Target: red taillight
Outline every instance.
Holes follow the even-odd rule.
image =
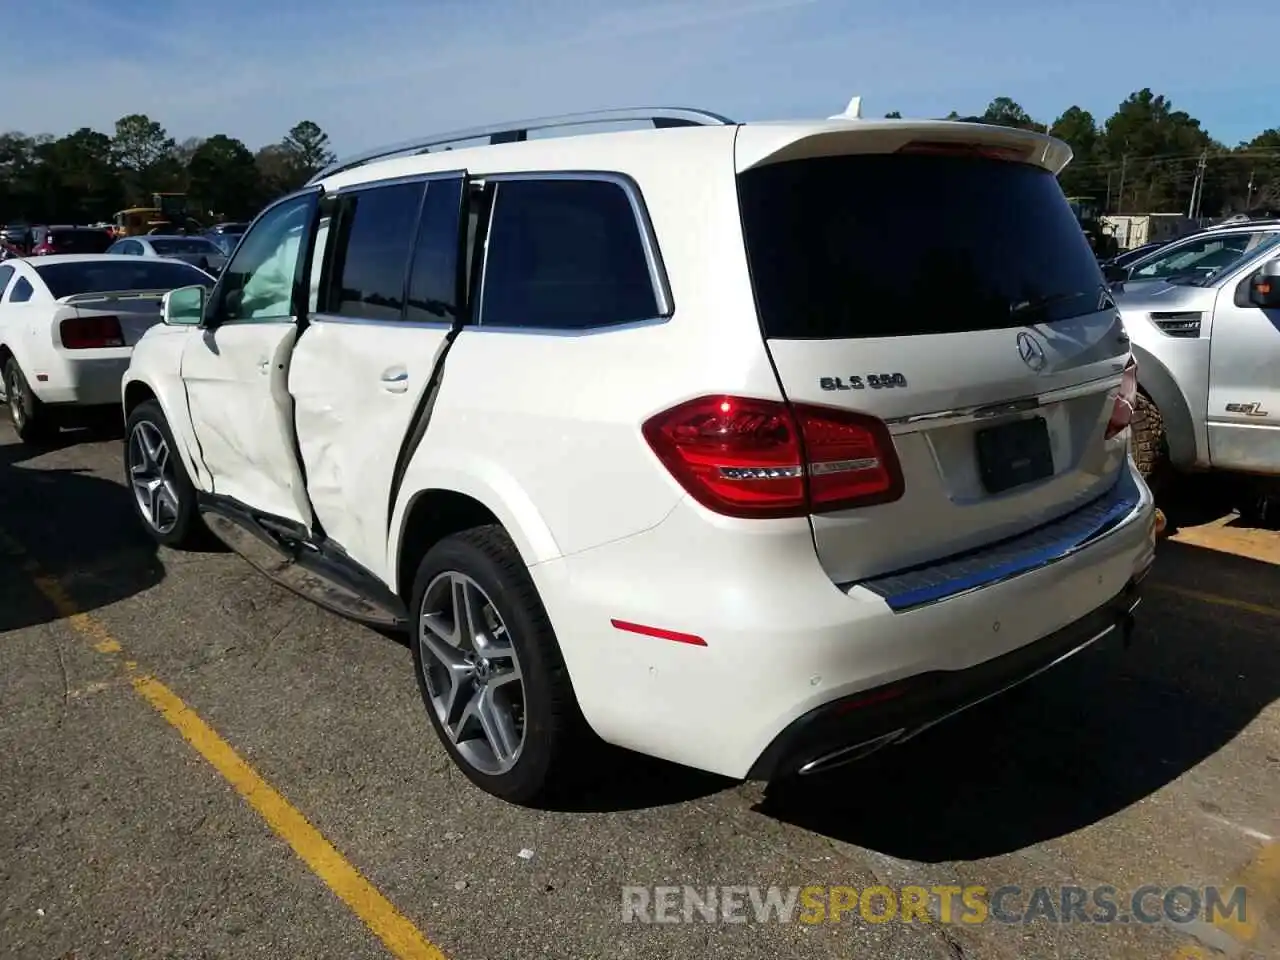
[[[733,517],[790,517],[891,501],[901,497],[903,486],[900,468],[887,427],[875,418],[833,408],[727,396],[708,396],[685,402],[648,420],[643,427],[644,436],[659,459],[692,497],[711,510]]]
[[[1131,356],[1125,367],[1119,389],[1114,401],[1111,415],[1106,430],[1106,438],[1109,439],[1117,435],[1129,426],[1131,421],[1138,388],[1136,360]]]
[[[120,322],[116,316],[101,315],[97,316],[72,317],[62,320],[60,326],[60,336],[63,346],[68,349],[84,349],[122,346],[124,342]]]

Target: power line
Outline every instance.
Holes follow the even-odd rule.
[[[1210,153],[1206,150],[1198,153],[1153,155],[1148,157],[1139,157],[1126,154],[1128,160],[1137,163],[1156,165],[1197,161],[1206,154],[1210,160],[1263,159],[1280,159],[1280,149],[1258,148],[1249,150]],[[1092,160],[1071,163],[1066,169],[1071,170],[1115,168],[1127,159],[1122,157],[1118,159]]]

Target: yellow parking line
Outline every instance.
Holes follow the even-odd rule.
[[[1259,615],[1280,619],[1280,608],[1244,601],[1222,595],[1158,583],[1153,583],[1151,588],[1188,599],[1219,605]]]
[[[1216,915],[1211,918],[1212,926],[1246,949],[1257,940],[1263,924],[1267,922],[1268,909],[1280,903],[1280,842],[1272,842],[1265,845],[1239,872],[1226,889],[1242,887],[1246,890],[1245,913],[1243,919],[1235,914]],[[1183,945],[1169,955],[1169,960],[1206,960],[1221,953],[1217,950],[1209,951],[1197,945]]]
[[[444,954],[371,883],[309,821],[243,759],[234,748],[163,683],[151,675],[140,673],[134,660],[121,660],[135,691],[165,719],[243,797],[277,835],[285,841],[305,864],[350,908],[399,960],[445,960]],[[21,559],[37,588],[63,618],[101,654],[120,659],[124,649],[103,623],[80,611],[58,581],[40,572],[37,564],[15,539],[0,529],[0,547]]]

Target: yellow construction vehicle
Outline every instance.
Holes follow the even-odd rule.
[[[186,193],[152,193],[152,206],[131,208],[119,211],[114,216],[114,232],[117,237],[135,236],[151,233],[174,232],[181,229],[189,233],[199,233],[203,228],[200,222],[189,216]]]

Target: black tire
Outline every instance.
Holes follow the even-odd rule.
[[[505,530],[496,524],[467,530],[441,540],[428,551],[418,567],[412,590],[410,643],[417,681],[430,722],[452,760],[477,787],[510,803],[535,807],[559,795],[568,782],[569,767],[583,762],[583,751],[594,745],[577,704],[557,640],[532,579]],[[518,756],[510,769],[494,775],[479,769],[461,754],[436,712],[425,674],[422,638],[423,607],[429,585],[446,573],[461,574],[475,583],[484,593],[504,625],[518,661],[523,693],[523,738]]]
[[[49,410],[33,393],[16,359],[11,357],[5,364],[3,373],[8,413],[15,432],[24,443],[33,446],[51,443],[58,435],[58,426]]]
[[[1131,424],[1133,455],[1137,467],[1154,494],[1158,494],[1167,487],[1172,469],[1161,411],[1146,394],[1139,392],[1136,398]]]
[[[1270,530],[1280,529],[1280,491],[1274,482],[1259,481],[1252,478],[1245,478],[1239,483],[1235,505],[1239,512],[1241,523],[1251,527]]]
[[[187,472],[160,404],[154,400],[147,400],[135,407],[127,418],[123,445],[124,477],[134,511],[142,527],[155,542],[176,549],[190,549],[204,546],[211,537],[198,513],[196,490]],[[159,529],[145,514],[134,489],[130,447],[141,424],[148,424],[160,433],[169,451],[168,463],[172,468],[171,479],[178,501],[174,523],[170,529]]]

